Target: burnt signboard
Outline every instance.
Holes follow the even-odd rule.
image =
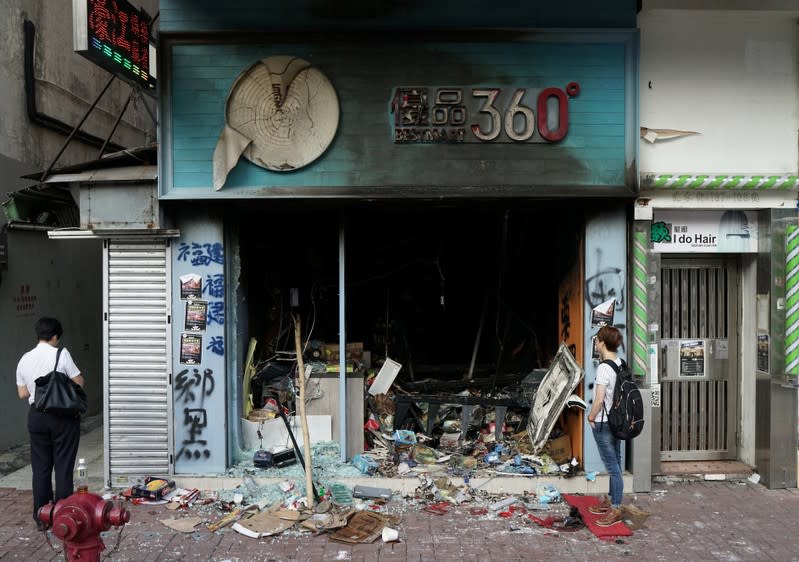
[[[569,117],[569,99],[579,95],[580,88],[579,83],[571,82],[564,89],[549,87],[539,90],[524,88],[517,88],[506,91],[497,87],[475,88],[453,87],[414,87],[402,86],[395,88],[391,101],[393,141],[398,144],[421,143],[478,143],[499,142],[528,143],[553,143],[563,140],[567,136]]]

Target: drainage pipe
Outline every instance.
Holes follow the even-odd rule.
[[[37,125],[60,133],[64,135],[70,135],[75,128],[66,123],[51,116],[41,113],[37,110],[35,86],[34,68],[35,25],[30,20],[24,20],[24,73],[26,108],[29,120]],[[102,148],[106,141],[102,138],[82,131],[77,131],[74,135],[74,139],[98,148]],[[119,152],[127,147],[109,141],[105,147]]]

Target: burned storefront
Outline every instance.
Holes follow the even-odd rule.
[[[589,471],[602,467],[592,441],[583,439],[586,407],[596,370],[591,341],[599,318],[627,331],[628,212],[637,193],[637,38],[633,9],[601,10],[603,30],[593,27],[598,10],[553,6],[510,11],[490,22],[477,12],[456,22],[445,8],[408,9],[429,20],[424,26],[409,12],[395,21],[387,14],[323,16],[307,3],[268,21],[249,0],[235,0],[225,9],[172,0],[161,5],[158,62],[159,139],[156,170],[127,164],[109,173],[59,177],[79,199],[80,228],[51,237],[102,240],[103,376],[107,485],[124,487],[149,475],[218,476],[268,449],[275,464],[292,460],[280,454],[292,440],[332,443],[343,462],[418,438],[416,463],[451,450],[467,460],[544,450]]]
[[[514,442],[521,452],[558,451],[552,456],[590,471],[602,468],[592,441],[583,439],[585,408],[596,368],[590,347],[598,316],[626,331],[627,212],[636,188],[635,33],[557,32],[523,35],[422,35],[402,44],[369,35],[362,41],[321,42],[277,35],[269,42],[167,40],[160,201],[181,237],[171,242],[170,283],[172,322],[174,470],[177,474],[214,474],[240,462],[252,462],[253,451],[291,447],[279,414],[299,411],[298,345],[304,370],[305,406],[312,441],[338,441],[342,461],[386,447],[386,438],[401,430],[420,435],[427,449],[457,450],[473,459],[493,452],[496,443]],[[531,403],[546,372],[562,370],[550,383],[551,399],[531,421]],[[546,420],[537,446],[526,437],[528,427]]]

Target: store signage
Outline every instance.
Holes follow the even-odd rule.
[[[563,140],[568,133],[569,99],[579,95],[580,85],[572,81],[564,89],[549,87],[539,91],[522,88],[506,91],[500,88],[424,87],[411,87],[403,86],[395,88],[390,108],[394,142],[400,144],[427,143],[551,143]]]
[[[99,66],[135,85],[154,91],[156,82],[155,63],[155,47],[151,44],[150,25],[151,18],[142,10],[136,8],[126,0],[73,0],[73,12],[74,50]]]
[[[651,240],[654,253],[756,253],[758,244],[757,216],[754,212],[735,209],[703,211],[675,210],[656,211],[651,228]]]

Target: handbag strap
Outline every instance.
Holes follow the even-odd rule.
[[[57,367],[59,362],[60,355],[63,349],[62,347],[59,347],[56,355],[55,364],[53,370],[53,372],[57,371]]]

